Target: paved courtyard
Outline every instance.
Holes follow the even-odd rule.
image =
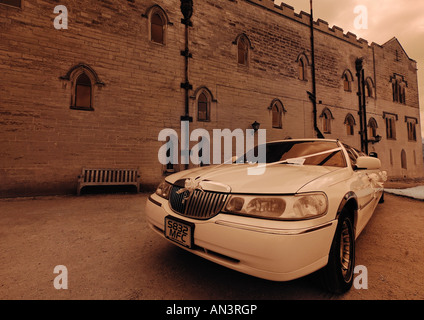
[[[334,296],[322,291],[311,276],[286,283],[277,283],[254,278],[225,268],[204,260],[170,244],[151,231],[145,221],[144,205],[148,194],[93,194],[79,197],[65,196],[7,199],[0,199],[0,299],[177,299],[269,299],[424,299],[424,242],[422,230],[424,230],[424,202],[387,194],[385,203],[378,207],[371,221],[357,242],[357,265],[366,266],[368,273],[368,290],[353,289],[343,296]],[[68,290],[57,290],[54,286],[55,275],[54,268],[59,265],[65,266],[68,271]]]

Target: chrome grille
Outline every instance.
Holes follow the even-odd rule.
[[[205,220],[213,217],[219,213],[223,207],[228,197],[228,194],[208,191],[204,191],[196,189],[193,194],[189,199],[185,199],[190,192],[186,191],[181,194],[177,194],[177,192],[184,187],[173,186],[170,195],[169,202],[172,209],[179,214],[195,219],[201,219]]]

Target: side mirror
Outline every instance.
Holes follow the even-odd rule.
[[[381,168],[381,161],[377,158],[365,156],[360,156],[362,157],[358,157],[356,161],[356,170],[376,170]]]

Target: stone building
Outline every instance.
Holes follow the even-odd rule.
[[[260,129],[266,129],[267,140],[315,137],[314,117],[318,128],[326,138],[338,138],[360,150],[361,144],[355,61],[361,56],[363,62],[367,108],[367,129],[369,141],[382,140],[378,143],[368,142],[369,151],[377,152],[390,177],[423,177],[422,147],[420,135],[417,63],[409,58],[396,37],[382,45],[368,42],[318,19],[314,24],[316,87],[316,118],[308,91],[312,92],[312,60],[310,34],[310,15],[303,12],[297,13],[288,5],[275,6],[272,0],[195,0],[190,23],[183,21],[179,0],[133,0],[99,1],[71,0],[61,1],[68,13],[67,29],[55,27],[54,20],[65,11],[53,12],[59,2],[51,0],[0,0],[0,196],[75,193],[78,175],[83,167],[106,168],[140,168],[143,190],[151,189],[169,172],[184,169],[184,165],[161,165],[158,160],[158,150],[165,142],[157,140],[160,132],[164,127],[180,131],[181,119],[192,119],[189,129],[251,129],[254,122],[260,123]]]

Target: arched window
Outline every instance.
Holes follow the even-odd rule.
[[[377,135],[377,130],[378,126],[377,122],[374,118],[370,118],[368,123],[369,133],[369,137],[371,138],[375,138]]]
[[[371,98],[375,97],[374,96],[374,87],[373,82],[371,78],[367,78],[365,81],[365,96]]]
[[[298,65],[298,76],[299,80],[307,81],[307,68],[309,64],[307,56],[302,52],[298,57],[296,61]]]
[[[353,78],[352,74],[349,70],[345,70],[342,76],[343,82],[344,91],[349,92],[353,91],[352,90],[352,86]]]
[[[282,120],[281,111],[277,104],[274,104],[272,108],[272,124],[273,128],[282,128]]]
[[[152,13],[151,20],[151,41],[157,43],[164,44],[164,31],[165,23],[164,19],[160,13],[156,11]]]
[[[320,117],[322,120],[322,125],[323,133],[331,134],[331,122],[334,118],[332,115],[331,111],[327,108],[325,108],[322,112]]]
[[[282,129],[283,125],[282,117],[283,115],[286,111],[283,105],[279,99],[274,99],[271,104],[269,108],[270,111],[271,109],[272,115],[272,127],[275,128]]]
[[[237,61],[239,65],[249,66],[250,52],[253,48],[251,43],[250,40],[246,34],[242,33],[240,33],[233,42],[234,45],[237,45]]]
[[[66,75],[59,77],[62,81],[71,81],[71,109],[87,110],[92,111],[94,110],[94,88],[97,87],[101,88],[105,85],[100,79],[97,74],[90,66],[81,63],[72,67],[67,73]]]
[[[91,81],[87,74],[83,72],[83,73],[80,74],[76,80],[75,85],[75,108],[86,109],[91,109],[92,107],[92,86]]]
[[[302,80],[306,80],[305,69],[305,64],[303,60],[304,59],[299,59],[298,63],[298,67],[299,79]]]
[[[148,19],[148,28],[149,40],[154,43],[161,44],[166,44],[166,33],[168,25],[173,25],[169,20],[168,16],[165,10],[161,6],[157,5],[153,5],[148,8],[145,14],[141,16]]]
[[[210,121],[210,99],[209,99],[207,94],[205,91],[201,91],[199,95],[198,96],[197,103],[198,117],[198,121]]]
[[[248,43],[246,38],[244,37],[240,37],[238,43],[238,63],[241,65],[247,65],[248,61]]]
[[[402,149],[401,154],[401,165],[402,169],[407,169],[407,160],[406,153],[404,149]]]
[[[355,124],[355,120],[352,114],[349,113],[346,117],[345,119],[345,123],[347,131],[347,135],[352,136],[354,135],[354,127],[356,123]]]

